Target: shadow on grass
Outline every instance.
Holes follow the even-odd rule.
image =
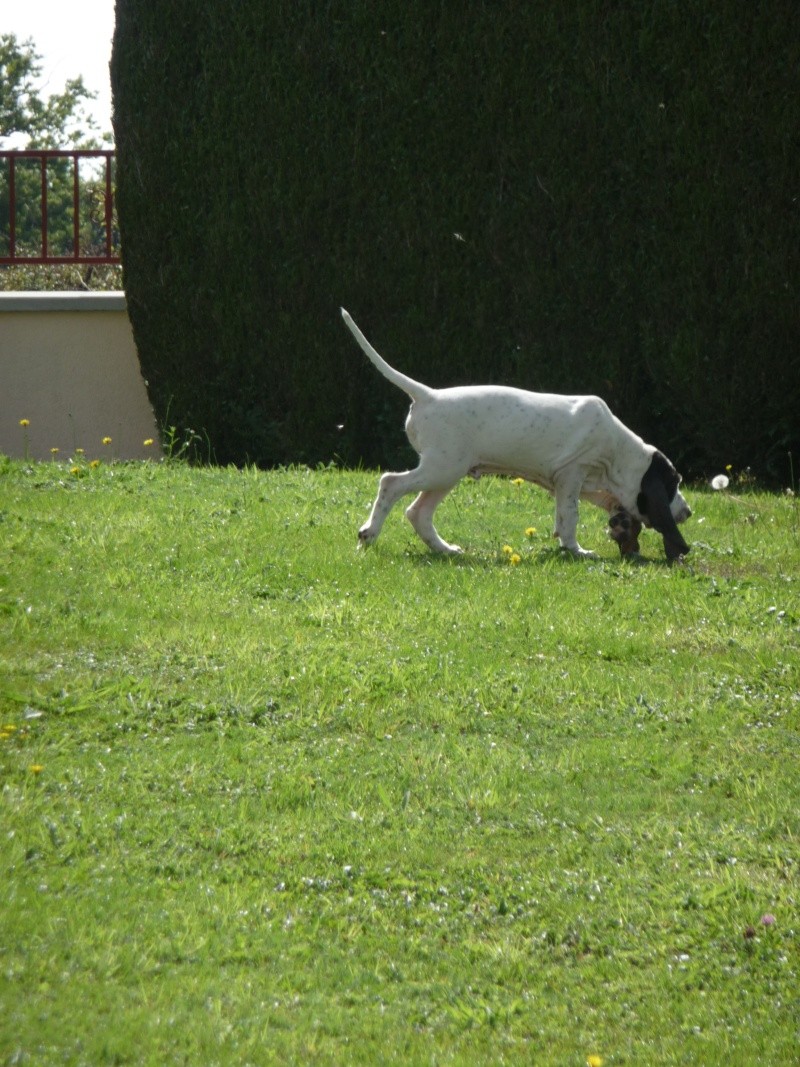
[[[503,552],[481,550],[475,551],[468,550],[454,555],[432,552],[423,548],[409,547],[402,552],[403,557],[418,566],[449,567],[486,570],[526,568],[533,566],[539,568],[557,566],[601,566],[608,569],[623,569],[655,568],[666,570],[684,566],[683,564],[671,564],[667,559],[651,558],[640,555],[608,558],[603,556],[580,560],[561,547],[546,547],[523,553],[515,563]]]

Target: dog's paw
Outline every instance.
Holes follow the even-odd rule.
[[[671,567],[684,567],[688,566],[687,560],[685,554],[680,554],[676,556],[668,559],[668,565]]]
[[[437,555],[444,556],[454,556],[463,554],[463,550],[460,546],[439,541],[435,543],[426,542],[430,550]]]
[[[373,543],[376,539],[377,535],[373,532],[369,526],[363,526],[358,532],[358,548],[367,547]]]
[[[593,551],[584,549],[579,546],[564,549],[568,552],[577,560],[596,560],[600,557]]]

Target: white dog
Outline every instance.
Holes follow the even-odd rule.
[[[643,525],[655,528],[663,537],[666,555],[671,562],[690,551],[676,525],[688,519],[692,512],[679,489],[680,477],[666,457],[627,428],[599,397],[546,394],[493,385],[432,389],[391,368],[369,343],[345,309],[341,316],[364,352],[385,377],[408,394],[412,401],[405,427],[409,441],[420,457],[417,468],[401,473],[384,472],[369,519],[359,532],[360,543],[371,544],[378,536],[389,511],[400,498],[411,493],[419,494],[405,512],[418,535],[434,552],[457,553],[462,549],[443,540],[433,526],[433,512],[452,487],[466,475],[498,474],[524,478],[545,488],[556,497],[555,537],[576,557],[593,557],[576,540],[579,497],[608,510],[612,535],[624,556],[638,552],[638,535]]]

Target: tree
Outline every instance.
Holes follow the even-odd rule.
[[[101,147],[97,124],[83,106],[96,95],[85,88],[81,77],[67,81],[63,91],[42,99],[35,85],[41,71],[40,60],[32,40],[20,42],[14,34],[0,34],[0,138],[26,137],[26,149],[78,148],[89,149]],[[72,267],[36,267],[14,266],[0,269],[0,288],[65,288],[86,287],[91,276],[96,287],[115,287],[119,284],[119,269],[113,268],[91,269],[83,277]],[[16,244],[18,250],[38,254],[41,230],[40,197],[41,170],[39,160],[22,160],[16,163]],[[67,254],[72,248],[72,174],[70,161],[51,161],[48,166],[48,237],[50,248],[57,254]],[[82,248],[88,248],[97,229],[97,204],[102,206],[104,183],[89,174],[81,174],[81,214]],[[7,167],[0,167],[0,250],[8,247],[9,180]]]
[[[82,77],[68,80],[63,91],[42,99],[34,85],[41,72],[40,59],[32,40],[20,42],[14,34],[0,34],[0,137],[6,138],[16,134],[26,135],[29,139],[28,148],[99,147],[98,142],[93,138],[98,132],[97,123],[84,111],[83,102],[94,98],[95,94],[85,88]]]
[[[736,0],[569,5],[560,0],[431,4],[428,0],[275,0],[117,0],[112,75],[118,160],[118,202],[128,307],[157,417],[203,433],[219,461],[274,463],[328,461],[401,462],[403,398],[368,369],[342,328],[337,307],[345,305],[392,362],[431,385],[497,380],[536,390],[602,394],[625,422],[676,460],[686,475],[712,472],[727,463],[786,479],[786,452],[800,453],[800,380],[796,142],[800,118],[796,35],[785,18]]]

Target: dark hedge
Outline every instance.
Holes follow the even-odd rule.
[[[795,4],[656,0],[647,4],[426,0],[118,0],[112,72],[118,157],[118,204],[130,314],[152,400],[161,422],[200,433],[215,461],[393,463],[410,458],[401,428],[407,400],[375,374],[341,324],[337,308],[344,304],[391,363],[433,385],[495,380],[541,390],[601,393],[623,419],[695,476],[729,464],[786,480],[789,449],[800,460],[798,152],[800,41]]]

